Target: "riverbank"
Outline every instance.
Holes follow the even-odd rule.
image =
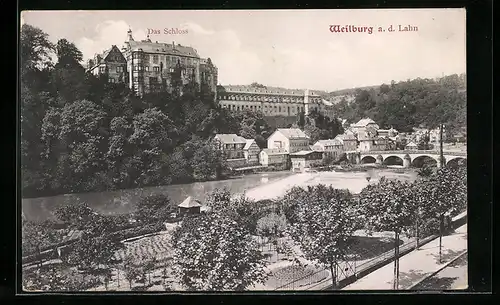
[[[138,202],[149,195],[160,194],[167,194],[174,205],[180,204],[186,197],[190,196],[195,200],[204,201],[207,194],[216,189],[226,188],[232,193],[242,193],[246,190],[284,178],[294,174],[289,171],[282,171],[280,172],[269,172],[258,174],[251,174],[243,175],[224,180],[201,182],[153,187],[141,188],[90,193],[67,194],[49,197],[43,197],[27,199],[22,199],[22,210],[24,215],[27,220],[38,222],[55,219],[54,213],[59,207],[80,202],[83,202],[100,214],[107,215],[118,215],[127,214],[134,211]]]

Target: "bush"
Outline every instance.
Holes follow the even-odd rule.
[[[427,237],[434,234],[439,234],[440,224],[439,220],[437,219],[433,218],[424,222],[420,227],[420,236],[423,238]]]

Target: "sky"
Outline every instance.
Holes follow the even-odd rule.
[[[263,10],[199,11],[195,10],[171,11],[24,11],[21,15],[21,22],[38,27],[48,34],[52,42],[64,38],[76,44],[86,60],[114,45],[121,47],[127,39],[127,29],[132,29],[134,40],[143,40],[152,29],[161,34],[149,34],[152,41],[193,46],[204,59],[210,57],[219,70],[219,83],[223,85],[245,85],[255,82],[270,86],[331,91],[349,88],[375,85],[417,78],[431,78],[466,72],[466,44],[465,9],[411,9],[401,10],[372,9],[368,10]],[[335,32],[334,25],[364,27],[373,27],[372,32]],[[173,34],[164,30],[178,29],[185,34]],[[415,31],[399,31],[399,26],[403,29],[410,26]],[[389,31],[390,25],[395,31]]]

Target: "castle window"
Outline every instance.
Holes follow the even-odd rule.
[[[155,72],[159,72],[160,70],[160,68],[156,66],[157,67],[153,67],[153,71]]]
[[[108,81],[110,83],[115,83],[115,79],[111,78],[109,78]]]
[[[116,66],[116,72],[118,72],[119,73],[124,71],[123,67],[122,66],[118,66],[117,68]]]
[[[139,58],[139,54],[137,53],[133,53],[132,56],[133,59],[138,59]]]
[[[170,68],[170,73],[173,73],[174,71],[174,69],[172,68]]]
[[[153,63],[156,63],[157,65],[158,61],[158,55],[153,55]]]
[[[145,54],[144,57],[144,59],[145,61],[149,61],[150,60],[149,55]]]
[[[278,107],[279,110],[277,111],[281,112],[281,107]]]
[[[149,66],[145,66],[144,68],[146,72],[149,72]]]

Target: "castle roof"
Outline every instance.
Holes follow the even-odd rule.
[[[201,58],[198,54],[196,49],[188,46],[183,46],[179,44],[175,45],[175,42],[169,43],[164,43],[145,41],[136,41],[132,40],[126,42],[130,48],[131,51],[136,51],[140,49],[146,53],[153,53],[170,55],[177,56],[185,56],[197,58]]]
[[[306,91],[307,90],[301,89],[289,89],[278,87],[258,87],[247,85],[223,85],[225,91],[229,93],[247,93],[275,95],[283,95],[304,96]],[[320,96],[313,91],[309,91],[309,96],[316,97]]]

